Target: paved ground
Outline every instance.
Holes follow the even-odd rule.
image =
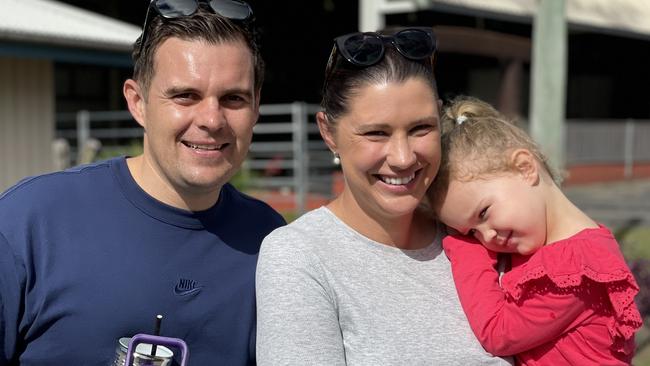
[[[650,227],[650,179],[609,183],[567,186],[563,189],[569,198],[595,220],[601,222],[614,229],[629,225]]]

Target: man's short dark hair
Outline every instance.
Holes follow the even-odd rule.
[[[213,44],[219,44],[227,42],[242,42],[247,45],[251,52],[254,68],[254,90],[260,90],[264,77],[264,62],[261,56],[256,33],[254,29],[254,25],[228,19],[211,11],[201,3],[197,12],[192,15],[169,19],[165,19],[157,15],[149,22],[148,29],[142,31],[147,33],[145,44],[141,48],[142,34],[135,42],[132,55],[134,66],[133,79],[139,83],[145,98],[147,98],[150,85],[155,73],[154,56],[161,44],[168,39],[173,37],[188,41],[201,40]],[[153,10],[150,16],[154,15]]]

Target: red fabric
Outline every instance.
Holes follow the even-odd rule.
[[[451,262],[454,278],[460,299],[473,331],[486,350],[496,355],[516,355],[517,365],[630,365],[634,349],[634,334],[643,324],[634,300],[639,288],[625,261],[613,236],[607,229],[602,227],[595,229],[586,229],[570,238],[545,246],[529,257],[513,255],[513,269],[503,275],[500,286],[496,266],[496,254],[488,250],[471,237],[449,236],[442,241],[445,251]]]

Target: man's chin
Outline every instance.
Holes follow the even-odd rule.
[[[232,169],[218,169],[218,170],[206,168],[199,169],[196,169],[189,174],[186,174],[183,180],[182,184],[186,189],[199,192],[200,191],[204,191],[208,192],[218,190],[234,176],[236,171]]]

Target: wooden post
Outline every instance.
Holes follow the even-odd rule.
[[[540,145],[558,171],[563,172],[565,167],[565,116],[566,94],[567,44],[566,0],[538,0],[539,7],[533,25],[532,85],[531,96],[530,127],[531,135]]]

